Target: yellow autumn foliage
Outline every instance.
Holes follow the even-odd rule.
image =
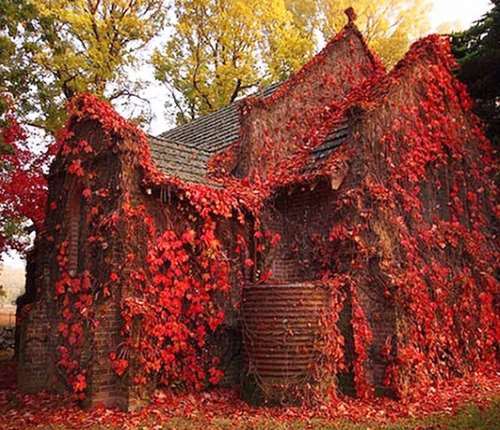
[[[178,112],[177,121],[181,123],[228,105],[239,97],[269,83],[285,79],[311,58],[321,45],[336,34],[348,22],[343,10],[354,5],[358,15],[357,24],[369,44],[389,67],[401,57],[408,47],[409,43],[427,30],[427,0],[419,0],[320,0],[173,0],[172,37],[152,55],[156,78],[165,83],[170,92],[173,107]]]

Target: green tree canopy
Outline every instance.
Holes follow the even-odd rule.
[[[458,77],[467,85],[472,96],[476,102],[476,111],[486,122],[488,126],[487,132],[489,136],[496,144],[500,144],[500,0],[493,0],[493,8],[467,30],[452,35],[452,41],[453,51],[461,67],[458,72]]]

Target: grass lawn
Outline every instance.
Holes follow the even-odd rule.
[[[255,421],[244,423],[227,418],[216,418],[209,420],[200,418],[190,418],[174,417],[160,424],[153,419],[149,419],[133,428],[140,430],[263,430],[496,430],[500,429],[500,397],[491,403],[488,407],[481,409],[473,405],[467,406],[459,410],[457,414],[452,416],[440,414],[433,415],[422,419],[403,419],[388,425],[372,424],[368,423],[362,424],[355,424],[345,421],[328,422],[324,420],[315,420],[291,422],[283,422],[273,419],[259,419]],[[85,428],[93,430],[114,430],[123,429],[123,426],[106,426],[97,425]],[[37,427],[46,430],[64,430],[75,428],[56,425]]]

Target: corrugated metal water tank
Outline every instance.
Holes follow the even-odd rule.
[[[304,389],[311,382],[312,371],[321,341],[320,330],[320,319],[327,309],[328,303],[328,293],[324,288],[311,284],[300,283],[281,285],[252,285],[244,288],[242,302],[243,340],[245,367],[242,383],[242,397],[253,404],[272,403],[299,403]]]

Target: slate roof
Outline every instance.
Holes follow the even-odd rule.
[[[210,184],[206,177],[208,160],[217,153],[222,151],[238,140],[240,131],[239,102],[237,101],[230,105],[217,111],[198,118],[187,124],[176,127],[157,136],[150,136],[149,140],[152,157],[158,168],[167,174],[176,176],[185,181],[192,182]],[[264,98],[272,94],[282,83],[274,83],[255,95]]]
[[[350,134],[350,131],[347,119],[345,119],[337,126],[333,127],[329,134],[326,137],[323,143],[315,148],[311,151],[313,159],[316,161],[324,159],[328,157],[333,151],[344,143],[348,138]]]
[[[207,165],[212,153],[200,148],[193,147],[161,137],[157,137],[149,136],[149,142],[151,151],[151,155],[157,167],[162,171],[170,175],[176,176],[187,182],[204,183],[208,183],[207,178]]]
[[[240,132],[239,102],[237,101],[230,105],[217,111],[198,118],[187,124],[176,127],[163,133],[156,137],[150,136],[149,141],[153,160],[159,169],[169,175],[176,176],[185,181],[217,186],[218,185],[207,178],[208,162],[213,155],[222,151],[238,140]],[[323,143],[312,151],[312,163],[307,166],[307,170],[314,170],[314,164],[326,158],[349,137],[349,130],[346,120],[331,131]],[[257,96],[266,97],[272,94],[282,83],[276,83],[259,92]]]
[[[239,139],[240,123],[238,107],[237,103],[233,103],[227,107],[221,109],[213,113],[200,117],[189,123],[164,132],[158,137],[181,143],[187,147],[205,151],[212,153],[216,153],[226,148]]]
[[[160,138],[173,140],[179,143],[183,143],[187,146],[202,149],[212,153],[216,153],[228,147],[239,138],[240,124],[238,100],[230,105],[217,111],[198,118],[187,124],[176,127],[159,135]],[[282,83],[274,83],[255,95],[264,98],[272,94]]]

